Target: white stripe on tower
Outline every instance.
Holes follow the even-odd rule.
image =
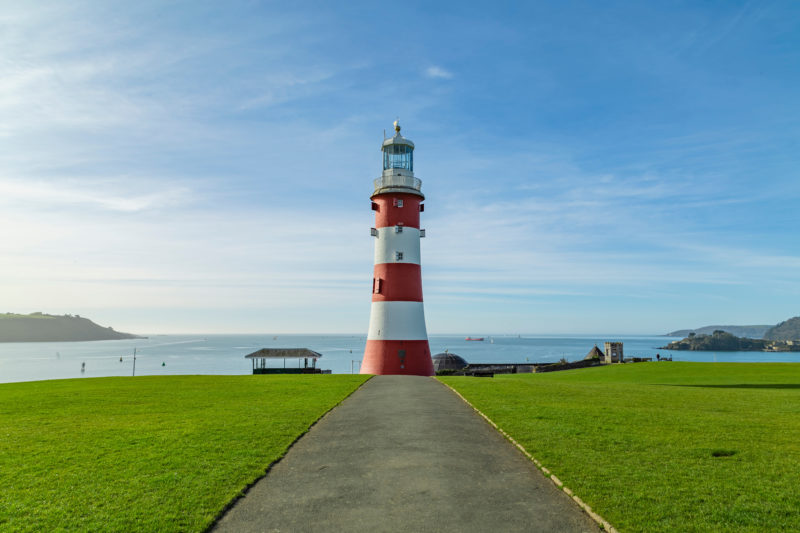
[[[395,263],[404,263],[421,264],[420,251],[420,231],[418,228],[398,226],[389,226],[376,229],[378,234],[375,243],[374,260],[374,264]]]

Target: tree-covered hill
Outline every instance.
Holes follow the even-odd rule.
[[[746,337],[756,339],[764,338],[765,332],[771,328],[771,325],[746,325],[742,326],[726,325],[712,325],[694,329],[684,329],[671,332],[665,335],[669,337],[686,337],[691,333],[709,335],[718,330],[724,331],[738,337]]]
[[[760,351],[767,347],[770,343],[766,340],[737,337],[721,330],[717,330],[710,335],[698,335],[691,333],[685,338],[679,341],[672,342],[661,348],[672,350],[709,351]]]
[[[141,338],[135,335],[119,332],[110,327],[102,327],[88,319],[77,316],[67,315],[59,316],[45,314],[39,312],[26,315],[10,313],[0,314],[0,342],[34,342],[111,340]]]
[[[776,340],[800,340],[800,317],[793,317],[769,329],[764,335],[763,339]]]

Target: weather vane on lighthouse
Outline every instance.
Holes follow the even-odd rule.
[[[374,191],[371,197],[375,218],[375,227],[370,231],[375,238],[374,271],[370,321],[361,374],[402,374],[430,376],[434,374],[424,317],[420,259],[420,238],[425,236],[425,230],[420,229],[420,212],[424,210],[424,196],[421,192],[421,180],[413,176],[414,143],[400,135],[401,126],[397,119],[394,123],[395,135],[382,141],[383,171],[381,177],[374,181]]]

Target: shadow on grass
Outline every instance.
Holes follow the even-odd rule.
[[[684,387],[703,388],[716,388],[749,389],[800,389],[800,384],[657,384],[660,386]]]

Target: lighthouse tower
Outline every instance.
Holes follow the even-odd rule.
[[[420,213],[424,208],[420,179],[413,177],[413,142],[400,135],[400,124],[395,120],[395,135],[382,143],[383,169],[382,176],[374,181],[374,191],[371,197],[375,218],[375,227],[371,231],[375,241],[374,266],[371,313],[365,353],[361,369],[362,374],[401,374],[430,376],[434,374],[425,324],[422,290],[420,258],[420,238],[425,236],[420,227]]]

